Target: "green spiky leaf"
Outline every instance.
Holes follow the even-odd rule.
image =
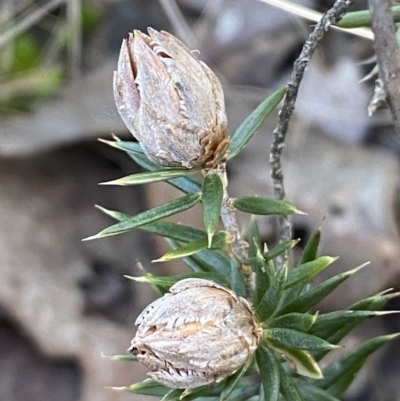
[[[244,262],[250,265],[256,276],[256,285],[254,295],[254,305],[257,306],[261,300],[266,291],[269,287],[274,275],[274,266],[268,266],[264,259],[260,249],[261,247],[261,240],[258,225],[255,216],[252,216],[251,220],[249,238],[249,260]]]
[[[136,142],[130,141],[122,141],[115,136],[116,141],[112,141],[100,140],[100,141],[120,150],[125,151],[131,159],[135,161],[138,165],[147,170],[152,171],[159,171],[161,166],[155,163],[148,159],[141,148],[140,144]],[[186,193],[193,193],[201,191],[201,183],[194,177],[189,176],[185,177],[175,178],[167,181],[169,183],[179,189]]]
[[[230,269],[230,265],[231,261],[223,252],[216,249],[206,249],[193,256],[198,259],[203,263],[206,264],[212,268],[212,271],[219,273],[224,276],[229,275]]]
[[[103,230],[99,233],[93,236],[83,239],[86,240],[90,240],[120,234],[134,229],[144,225],[181,212],[194,206],[201,201],[202,195],[201,193],[194,193],[173,200],[145,211],[118,223]]]
[[[306,313],[288,313],[290,314],[283,315],[273,319],[268,322],[268,328],[285,328],[292,329],[303,332],[308,332],[313,325],[317,319],[318,315],[313,315]]]
[[[132,393],[146,395],[158,396],[158,397],[166,395],[170,390],[170,389],[162,385],[151,379],[145,379],[144,381],[137,383],[124,387],[113,387],[114,390],[126,391]]]
[[[184,390],[181,395],[179,399],[179,401],[186,401],[197,400],[206,399],[205,397],[210,395],[217,391],[221,391],[221,386],[219,385],[215,388],[215,392],[212,391],[212,387],[208,386],[203,386],[195,388],[189,388]],[[217,397],[211,399],[214,399],[217,401]]]
[[[196,171],[185,169],[165,169],[156,171],[141,173],[131,175],[114,180],[101,183],[99,185],[111,185],[124,186],[137,185],[151,183],[155,182],[164,181],[175,178],[194,174]]]
[[[290,300],[288,299],[286,304],[285,304],[278,310],[277,315],[283,315],[292,312],[297,312],[302,313],[306,312],[331,293],[335,289],[341,284],[367,264],[365,264],[346,272],[340,274],[333,277],[329,279],[312,289],[304,293],[296,299]]]
[[[232,258],[231,261],[231,276],[230,274],[231,282],[231,287],[234,292],[238,295],[243,296],[241,297],[246,297],[246,288],[242,271],[240,263],[234,258]]]
[[[116,355],[108,356],[102,355],[102,356],[111,360],[120,361],[137,361],[137,356],[131,353],[127,353],[125,354]]]
[[[133,280],[137,282],[141,282],[151,284],[163,288],[165,292],[169,290],[170,287],[179,281],[188,278],[200,278],[210,280],[225,287],[230,288],[229,284],[226,279],[226,278],[216,273],[206,272],[191,272],[172,276],[156,276],[151,274],[147,274],[143,276],[135,277],[125,275],[123,276],[127,278]]]
[[[228,159],[232,158],[242,151],[249,141],[257,131],[267,116],[275,109],[286,93],[287,89],[288,88],[284,87],[278,90],[264,100],[242,123],[238,128],[232,137],[227,152]]]
[[[160,400],[163,401],[179,401],[181,396],[184,391],[183,389],[172,389]]]
[[[305,377],[316,379],[321,379],[323,376],[321,371],[317,363],[309,351],[297,349],[292,349],[280,346],[281,347],[273,347],[277,352],[283,356],[288,363],[291,369],[298,374]]]
[[[317,258],[318,250],[321,238],[321,233],[322,227],[320,226],[311,236],[307,242],[305,246],[301,257],[299,263],[299,265],[315,260]]]
[[[299,211],[295,206],[286,201],[280,200],[273,198],[257,197],[249,196],[241,196],[243,197],[234,198],[232,201],[232,205],[237,209],[244,212],[253,214],[258,215],[284,215],[299,214],[303,214],[303,212]]]
[[[301,265],[294,269],[289,272],[287,277],[286,288],[289,288],[296,285],[304,283],[308,281],[332,263],[337,259],[332,257],[324,256],[318,258],[314,260]]]
[[[347,308],[347,310],[364,311],[378,311],[383,308],[383,307],[390,298],[391,296],[395,296],[399,294],[386,294],[385,291],[373,296],[359,301]],[[360,321],[356,321],[354,322],[348,323],[339,328],[328,328],[324,329],[322,333],[327,340],[333,344],[337,344],[349,333],[356,327],[359,325]],[[321,359],[327,352],[322,351],[315,354],[317,359]]]
[[[314,386],[306,383],[304,381],[298,383],[298,386],[305,399],[308,401],[342,401],[337,398],[334,397],[324,390]]]
[[[340,310],[342,311],[337,311],[319,315],[311,331],[312,333],[329,332],[333,329],[337,329],[342,327],[348,324],[355,324],[357,325],[362,322],[369,318],[374,317],[397,313],[396,311],[378,312],[380,311],[362,311],[344,310]]]
[[[365,362],[371,354],[388,342],[398,337],[400,333],[396,334],[381,336],[367,341],[358,347],[352,352],[346,355],[330,365],[323,371],[325,378],[321,381],[316,383],[316,385],[326,390],[335,397],[341,397],[347,389]]]
[[[311,236],[307,242],[305,246],[301,257],[299,261],[299,265],[302,265],[308,262],[314,261],[317,257],[318,249],[321,237],[321,225]],[[296,299],[299,297],[304,287],[305,283],[301,285],[293,286],[287,291],[285,293],[283,297],[283,303]]]
[[[279,363],[276,359],[272,351],[268,348],[264,346],[260,346],[256,352],[256,357],[257,363],[260,373],[262,379],[262,383],[264,391],[264,396],[263,401],[279,401],[280,378]]]
[[[141,230],[160,236],[173,239],[179,241],[189,243],[198,240],[202,238],[206,238],[206,232],[192,227],[180,224],[164,221],[156,221],[139,227]],[[112,210],[107,209],[97,205],[95,206],[104,213],[117,220],[122,221],[133,218],[134,216]]]
[[[284,242],[277,245],[270,250],[266,252],[265,251],[262,255],[266,263],[272,260],[286,252],[291,249],[298,244],[299,240],[297,238],[296,240],[292,240],[284,241]],[[257,262],[256,261],[257,256],[258,258],[257,252],[255,256],[251,256],[249,251],[249,258],[244,262],[250,264]]]
[[[206,249],[193,255],[183,258],[183,261],[188,264],[189,267],[195,270],[199,268],[203,271],[215,272],[220,274],[223,276],[230,276],[231,260],[224,253],[219,250],[215,249]],[[167,243],[168,242],[172,249],[179,249],[180,245],[174,240],[166,238]],[[205,231],[204,234],[205,239]]]
[[[305,333],[296,330],[283,328],[272,328],[264,330],[264,336],[265,340],[273,346],[293,349],[310,350],[308,351],[327,350],[338,347],[318,337]]]
[[[284,370],[282,366],[282,365],[279,364],[280,374],[280,390],[283,396],[286,401],[306,401],[303,397],[300,391],[295,383],[290,377]]]
[[[255,314],[258,321],[264,321],[270,317],[274,314],[278,306],[283,293],[285,287],[287,274],[287,269],[285,265],[281,269],[276,272],[274,279],[270,286],[264,295],[256,309]]]
[[[203,184],[202,190],[203,194],[203,198],[202,202],[203,206],[203,213],[204,223],[208,237],[208,244],[211,248],[212,239],[218,225],[220,217],[222,201],[223,197],[223,185],[221,180],[218,174],[214,171],[210,171],[205,178]]]
[[[208,238],[206,237],[201,238],[190,243],[172,250],[163,255],[162,257],[152,261],[155,262],[162,262],[174,260],[192,255],[209,248],[219,249],[225,246],[226,242],[226,238],[227,234],[224,232],[219,232],[212,240],[211,247],[208,242]]]
[[[253,270],[256,274],[256,287],[254,297],[254,303],[257,308],[267,291],[271,287],[271,283],[274,281],[275,273],[275,268],[272,261],[265,261],[265,260],[259,248],[257,246],[256,253],[256,258],[250,258],[253,260],[250,264]]]

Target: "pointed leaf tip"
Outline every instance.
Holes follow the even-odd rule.
[[[211,248],[212,245],[212,241],[214,233],[213,232],[209,232],[207,233],[208,239],[208,248]]]
[[[221,248],[226,244],[226,239],[227,235],[225,231],[221,231],[211,237],[211,242],[209,244],[210,236],[205,236],[182,246],[173,246],[174,249],[168,252],[161,257],[152,261],[153,262],[160,262],[169,261],[190,256],[199,252],[205,250],[212,248],[216,249]]]
[[[143,281],[139,279],[142,277],[136,277],[127,275],[123,275],[123,277],[124,277],[131,280],[136,281]]]
[[[129,388],[125,386],[121,387],[117,387],[109,386],[104,388],[109,389],[116,391],[127,391],[128,389]]]
[[[119,220],[120,217],[125,219],[118,221],[120,222],[106,228],[97,234],[87,238],[85,240],[101,238],[124,233],[145,225],[184,211],[194,206],[201,201],[202,197],[201,191],[195,193],[191,193],[182,197],[174,199],[168,202],[147,210],[134,216],[129,216],[114,212],[105,212],[114,216]]]
[[[289,202],[273,198],[260,197],[256,196],[243,196],[232,199],[232,206],[237,209],[244,212],[249,213],[256,215],[284,215],[299,214],[299,210],[293,205]]]
[[[100,183],[99,185],[113,185],[126,186],[137,185],[156,182],[170,180],[176,178],[192,175],[196,172],[195,170],[183,169],[174,169],[170,169],[158,170],[147,172],[139,173],[127,176],[117,179],[105,182]]]
[[[97,234],[95,235],[94,235],[87,237],[84,238],[80,241],[84,242],[100,238],[102,237]]]

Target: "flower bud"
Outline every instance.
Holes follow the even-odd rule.
[[[118,110],[125,124],[141,145],[147,156],[156,163],[169,167],[202,168],[214,167],[223,159],[229,140],[227,136],[227,121],[221,84],[213,72],[176,38],[169,33],[148,28],[149,36],[139,31],[135,31],[122,43],[117,70],[114,74],[114,96]]]
[[[262,335],[262,327],[255,322],[251,308],[248,302],[231,291],[210,281],[202,279],[184,279],[173,285],[168,293],[151,304],[140,314],[135,323],[138,327],[136,335],[132,341],[129,351],[137,355],[138,360],[152,371],[148,374],[151,378],[171,388],[192,388],[220,381],[240,368],[254,352]]]

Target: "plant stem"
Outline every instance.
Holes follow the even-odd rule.
[[[221,210],[221,218],[225,229],[231,237],[231,250],[242,266],[242,270],[245,280],[248,298],[251,299],[254,292],[254,286],[253,273],[251,267],[243,263],[248,257],[248,246],[247,242],[241,239],[240,232],[236,217],[235,211],[231,206],[231,199],[229,196],[227,189],[228,183],[225,163],[218,165],[217,172],[223,184],[223,198]]]
[[[290,118],[293,112],[298,93],[299,87],[306,68],[319,43],[330,26],[340,20],[354,0],[337,0],[331,9],[324,14],[305,43],[303,47],[300,55],[294,64],[291,79],[288,84],[288,90],[284,100],[283,106],[279,114],[279,122],[273,133],[273,142],[271,147],[269,161],[272,170],[271,175],[273,182],[275,197],[278,199],[284,200],[286,196],[285,192],[281,159]],[[279,216],[280,237],[279,242],[281,243],[291,238],[291,224],[288,216]],[[277,259],[278,269],[287,261],[287,255],[285,252],[285,256]]]
[[[391,8],[392,4],[392,0],[369,0],[369,4],[372,20],[372,29],[375,36],[374,44],[375,52],[377,56],[379,67],[379,76],[380,80],[383,84],[384,94],[392,115],[396,134],[400,137],[400,58]]]

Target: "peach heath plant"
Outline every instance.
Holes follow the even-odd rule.
[[[182,257],[189,267],[189,273],[173,276],[157,276],[146,272],[144,276],[128,278],[153,285],[163,295],[147,307],[136,319],[137,331],[127,354],[116,355],[112,359],[142,362],[148,369],[150,378],[123,388],[128,392],[158,396],[163,400],[298,401],[339,401],[369,355],[397,335],[389,335],[373,338],[321,370],[319,362],[327,353],[338,347],[344,336],[366,319],[389,313],[380,311],[393,294],[383,292],[360,301],[343,310],[321,314],[317,312],[316,305],[363,266],[341,273],[316,286],[305,286],[309,281],[336,260],[332,257],[317,255],[322,230],[317,229],[305,245],[301,258],[293,268],[276,268],[276,259],[298,244],[297,240],[286,241],[269,250],[260,238],[256,215],[288,215],[300,212],[290,203],[276,199],[247,196],[232,198],[228,197],[225,164],[240,152],[285,95],[286,88],[280,89],[266,98],[240,126],[229,141],[222,88],[215,74],[177,39],[170,34],[149,29],[149,35],[136,31],[123,42],[114,81],[115,99],[121,118],[138,141],[102,141],[123,151],[146,171],[107,183],[118,185],[135,185],[164,180],[182,191],[184,195],[134,216],[102,208],[116,223],[88,239],[100,238],[140,229],[166,238],[172,249],[157,260],[169,261]],[[189,226],[167,222],[164,218],[188,209],[202,202],[204,221],[204,231]],[[240,237],[235,215],[236,208],[252,215],[246,242]],[[204,177],[201,182],[192,172],[203,169]],[[221,218],[225,230],[215,232]]]

